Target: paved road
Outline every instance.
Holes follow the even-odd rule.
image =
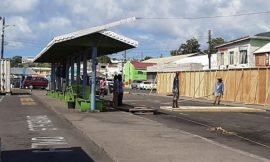
[[[75,128],[62,118],[54,113],[36,98],[30,95],[23,94],[21,95],[16,95],[0,97],[0,135],[2,142],[2,162],[69,162],[88,162],[93,161],[91,146],[85,141],[89,141],[85,137],[78,132]]]
[[[161,113],[157,115],[144,115],[144,117],[163,123],[169,127],[184,130],[191,133],[207,138],[234,148],[248,152],[257,155],[270,159],[270,124],[269,126],[270,118],[270,112],[268,111],[264,113],[216,113],[212,112],[204,113],[178,113],[174,112],[169,114],[165,114]],[[146,95],[147,91],[136,91],[132,94],[135,91],[131,91],[131,94],[125,94],[123,102],[134,106],[154,108],[158,109],[161,106],[167,106],[171,105],[172,99],[167,97],[156,96],[152,96]],[[211,104],[206,102],[187,101],[183,102],[183,99],[179,105],[192,106],[211,106]]]

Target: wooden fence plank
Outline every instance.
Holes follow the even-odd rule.
[[[270,70],[267,68],[251,68],[249,69],[243,69],[217,70],[195,71],[188,71],[180,72],[180,92],[181,96],[196,97],[206,96],[214,91],[214,85],[216,81],[217,77],[222,77],[224,82],[225,87],[225,91],[223,100],[228,101],[234,101],[246,103],[261,104],[266,105],[270,105]],[[171,93],[172,86],[173,80],[175,73],[157,73],[157,93],[162,94],[166,94]],[[213,97],[208,97],[209,99],[213,99]]]

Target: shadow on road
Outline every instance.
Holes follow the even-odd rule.
[[[93,162],[94,160],[86,154],[82,148],[78,147],[72,147],[70,148],[58,148],[53,150],[49,149],[38,149],[20,150],[2,151],[2,162]]]

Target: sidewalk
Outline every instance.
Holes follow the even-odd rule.
[[[164,162],[168,161],[199,162],[246,162],[269,161],[269,160],[219,144],[204,138],[179,130],[169,128],[157,122],[139,116],[133,115],[129,113],[117,111],[113,112],[91,113],[82,113],[75,110],[69,110],[63,101],[61,102],[49,97],[45,96],[45,92],[39,91],[34,91],[34,96],[38,97],[41,101],[58,114],[62,116],[98,146],[104,150],[114,161],[134,162],[141,161],[147,161]]]

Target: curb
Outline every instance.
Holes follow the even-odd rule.
[[[236,107],[239,106],[243,106],[251,108],[264,109],[262,110],[270,111],[270,107],[269,106],[255,105],[250,104],[234,103],[226,102],[222,102],[221,106],[222,105],[227,106],[232,106]],[[157,94],[141,93],[130,93],[130,95],[137,95],[148,96],[152,96],[168,98],[172,98],[172,96],[161,95]],[[180,99],[186,100],[187,99],[191,99],[193,101],[207,103],[212,103],[212,100],[202,99],[198,99],[194,98],[193,100],[191,97],[180,96]]]
[[[117,161],[116,159],[107,152],[106,152],[104,148],[100,146],[84,132],[81,128],[76,126],[73,122],[68,119],[65,114],[63,114],[57,111],[55,107],[41,100],[41,99],[38,95],[34,94],[32,95],[39,99],[40,102],[44,104],[44,105],[55,113],[59,116],[64,120],[66,121],[73,127],[81,134],[82,134],[84,138],[88,139],[90,141],[88,141],[90,146],[96,148],[94,151],[95,152],[101,157],[97,158],[100,159],[102,161],[109,161],[107,162],[113,161],[111,162]],[[98,159],[97,161],[99,161]]]

